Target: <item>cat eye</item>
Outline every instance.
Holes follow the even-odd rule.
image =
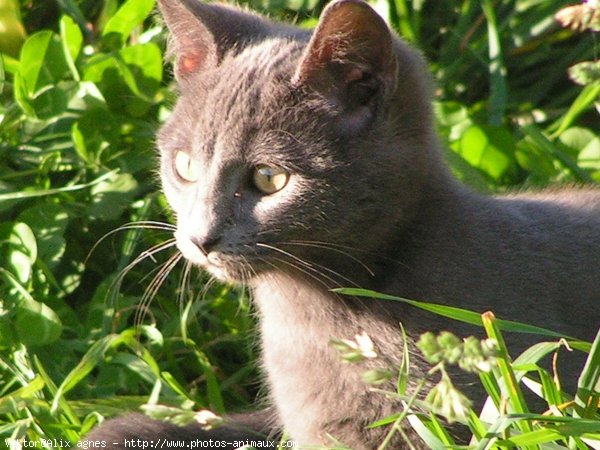
[[[198,164],[187,152],[181,151],[177,151],[174,162],[176,171],[179,176],[184,180],[188,182],[195,182],[199,180],[200,176],[200,168]]]
[[[289,179],[289,173],[283,169],[266,165],[259,165],[254,168],[253,179],[254,184],[258,190],[267,195],[273,194],[283,189],[286,185]]]

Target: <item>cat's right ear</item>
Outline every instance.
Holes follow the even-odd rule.
[[[346,113],[351,128],[358,128],[368,122],[374,113],[378,97],[394,89],[397,72],[397,63],[394,51],[394,42],[389,28],[382,18],[363,0],[334,0],[325,9],[300,62],[293,79],[293,83],[309,86],[342,107]]]
[[[158,7],[170,32],[169,51],[175,55],[175,76],[179,82],[193,74],[218,65],[226,53],[230,51],[240,51],[249,43],[256,40],[263,39],[271,33],[269,25],[257,15],[238,10],[221,4],[209,4],[196,0],[158,0]]]

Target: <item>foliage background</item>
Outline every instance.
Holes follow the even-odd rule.
[[[209,407],[217,412],[246,406],[257,394],[258,375],[254,363],[253,319],[245,292],[210,283],[203,275],[177,266],[167,278],[162,276],[174,250],[161,246],[171,238],[172,230],[156,222],[173,223],[155,174],[154,132],[168,114],[173,101],[171,73],[163,64],[164,35],[159,19],[152,14],[154,0],[0,0],[1,45],[0,74],[0,437],[65,438],[74,441],[105,416],[142,405],[169,404],[187,409]],[[598,109],[600,82],[591,76],[575,84],[567,74],[572,65],[597,58],[596,34],[559,27],[553,15],[571,2],[536,0],[430,1],[379,0],[373,4],[403,36],[427,54],[436,82],[436,113],[441,139],[446,143],[448,159],[456,175],[479,191],[497,192],[560,183],[590,183],[600,180],[600,147]],[[250,0],[249,7],[311,27],[325,2],[312,0]],[[135,221],[146,225],[126,226]]]

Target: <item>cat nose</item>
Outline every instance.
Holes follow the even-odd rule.
[[[192,237],[191,240],[203,253],[206,256],[217,247],[221,240],[221,236],[208,236],[204,237]]]

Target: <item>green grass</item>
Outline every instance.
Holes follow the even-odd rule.
[[[173,223],[156,181],[153,141],[156,129],[168,114],[173,99],[171,73],[163,66],[164,32],[152,14],[153,0],[47,0],[22,2],[20,14],[0,8],[0,21],[7,25],[1,33],[0,62],[0,439],[66,439],[74,443],[104,417],[142,406],[154,416],[189,418],[191,411],[208,408],[218,413],[250,404],[258,391],[258,376],[254,366],[254,326],[246,293],[208,282],[205,276],[178,264],[159,289],[152,280],[159,279],[174,250],[161,246],[172,237],[172,231],[156,222]],[[598,109],[600,82],[597,77],[576,75],[580,85],[568,78],[569,68],[583,61],[592,61],[599,50],[592,31],[578,32],[557,25],[553,14],[570,2],[537,0],[455,1],[381,0],[373,3],[392,25],[428,57],[437,84],[435,110],[440,136],[448,149],[447,158],[458,177],[480,191],[495,192],[561,183],[595,182],[600,180],[600,147]],[[535,347],[512,361],[502,343],[499,327],[524,327],[438,307],[436,312],[481,322],[490,338],[500,342],[497,364],[479,376],[497,410],[483,417],[460,402],[453,406],[474,436],[472,448],[599,448],[598,382],[600,367],[600,343],[571,343],[590,354],[575,393],[564,393],[537,361],[550,358],[562,346],[549,334],[549,343]],[[453,412],[452,405],[437,404],[428,415],[402,411],[385,422],[409,421],[434,449],[454,443],[435,411]],[[249,1],[251,7],[308,26],[325,4],[319,1]],[[552,413],[543,417],[529,412],[520,392],[525,371],[536,382]],[[441,373],[449,362],[432,363],[432,375]],[[406,371],[404,366],[396,395],[402,395]]]

